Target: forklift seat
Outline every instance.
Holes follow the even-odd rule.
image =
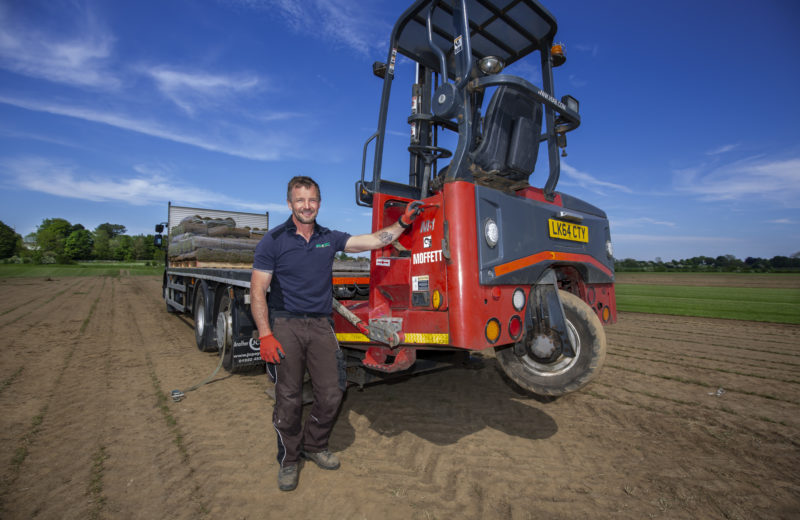
[[[518,91],[502,85],[494,92],[487,109],[483,126],[482,140],[472,155],[474,163],[487,172],[514,181],[526,181],[535,168],[538,152],[542,121],[542,109],[541,105]]]

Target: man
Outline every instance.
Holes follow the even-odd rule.
[[[295,489],[298,483],[301,458],[311,460],[323,469],[334,470],[339,468],[341,462],[328,450],[328,441],[346,385],[344,357],[331,326],[332,300],[332,267],[335,254],[339,251],[354,253],[385,247],[401,235],[421,211],[421,202],[415,201],[409,204],[405,213],[396,223],[374,233],[354,236],[322,227],[316,221],[321,201],[319,186],[310,177],[298,176],[290,180],[287,191],[287,203],[292,213],[289,219],[266,234],[256,249],[250,287],[251,311],[259,332],[261,357],[267,362],[267,372],[275,384],[275,401],[273,423],[277,433],[279,470],[278,481],[280,490],[289,491]],[[302,425],[302,384],[306,368],[311,376],[314,400],[306,424]],[[271,287],[268,306],[266,299],[267,289]]]

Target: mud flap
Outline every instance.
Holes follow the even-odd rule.
[[[265,363],[260,356],[260,343],[254,336],[255,325],[253,321],[248,307],[244,305],[240,299],[237,298],[232,301],[232,316],[231,353],[230,358],[231,364],[229,371],[234,372]]]

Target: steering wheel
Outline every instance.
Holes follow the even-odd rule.
[[[427,197],[432,175],[431,170],[431,166],[434,161],[441,158],[448,158],[452,156],[452,152],[444,148],[427,145],[412,145],[407,148],[410,152],[420,156],[424,162],[424,169],[423,169],[420,189],[421,197]]]
[[[441,158],[448,158],[452,156],[452,151],[440,147],[427,145],[410,145],[408,148],[409,152],[413,153],[422,157],[426,165],[430,165],[434,161]]]

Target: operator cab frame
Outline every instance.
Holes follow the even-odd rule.
[[[356,182],[356,203],[371,208],[375,192],[411,199],[423,199],[440,190],[445,183],[459,180],[483,184],[510,191],[525,188],[536,163],[540,142],[547,142],[549,172],[544,188],[544,199],[553,202],[560,173],[559,149],[566,146],[566,133],[580,126],[577,100],[570,96],[555,98],[552,69],[564,62],[563,45],[553,43],[557,28],[555,17],[535,0],[419,0],[405,11],[393,28],[387,61],[373,64],[373,72],[384,80],[377,129],[364,144],[360,181]],[[413,87],[412,113],[407,120],[411,126],[409,178],[407,183],[383,179],[383,156],[390,96],[398,52],[416,63],[416,81]],[[541,87],[517,76],[502,73],[503,69],[537,50],[540,54]],[[439,147],[440,134],[444,129],[458,135],[454,150]],[[371,141],[375,141],[371,180],[366,178],[367,154]],[[488,88],[495,90],[484,115],[480,111]],[[437,170],[438,159],[451,158],[448,166]]]

